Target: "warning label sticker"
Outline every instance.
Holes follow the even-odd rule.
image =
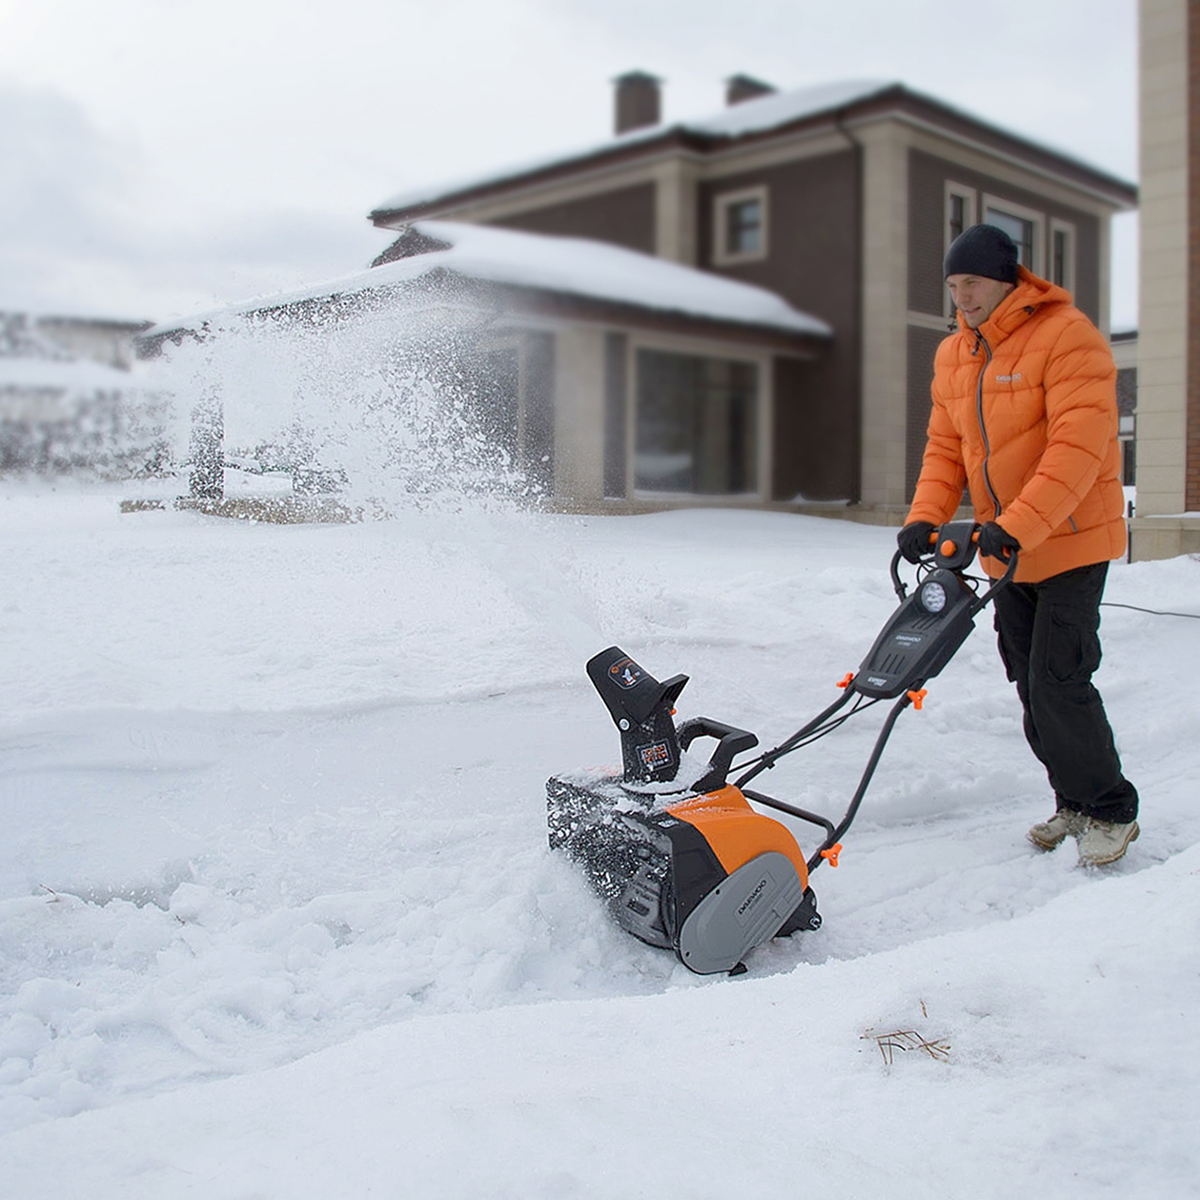
[[[612,664],[607,670],[615,683],[626,689],[631,689],[645,677],[642,669],[632,658],[626,657]]]

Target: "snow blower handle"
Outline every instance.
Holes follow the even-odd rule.
[[[918,560],[919,564],[929,569],[942,568],[961,574],[969,567],[976,557],[981,526],[973,521],[966,520],[945,523],[929,533],[929,551]],[[1003,575],[995,579],[973,608],[973,614],[983,609],[1000,587],[1008,583],[1016,572],[1018,552],[1014,550],[1009,553]],[[898,549],[893,555],[890,566],[890,572],[895,592],[902,602],[907,596],[907,588],[899,574],[899,565],[904,555]]]
[[[1008,552],[1008,559],[1003,560],[1006,564],[1005,570],[1001,576],[995,578],[985,592],[976,601],[974,612],[979,612],[989,603],[998,590],[1007,585],[1014,577],[1018,564],[1019,550],[1013,549]],[[978,542],[979,532],[979,527],[977,526],[973,538]]]
[[[696,738],[709,737],[716,739],[718,744],[709,760],[707,773],[694,785],[694,790],[701,792],[713,791],[725,786],[733,760],[737,755],[758,746],[758,739],[755,734],[706,717],[698,717],[682,722],[677,731],[681,748],[686,751]]]

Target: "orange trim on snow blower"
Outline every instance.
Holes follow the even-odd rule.
[[[754,810],[739,789],[731,784],[714,792],[692,797],[666,808],[671,815],[694,826],[702,835],[727,873],[732,873],[758,855],[771,851],[781,852],[793,863],[803,887],[807,887],[808,875],[806,862],[791,832],[779,822]]]
[[[838,682],[836,686],[841,689],[844,689],[852,683],[855,677],[855,673],[850,671],[843,679]]]
[[[927,689],[923,688],[919,690],[908,690],[907,695],[908,699],[912,702],[915,710],[920,711],[923,709],[923,702],[927,694]]]
[[[839,865],[839,855],[843,848],[841,843],[836,843],[831,848],[820,850],[820,856],[828,861],[831,868],[837,868]]]

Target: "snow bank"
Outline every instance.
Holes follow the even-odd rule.
[[[434,1193],[439,1196],[722,1196],[745,1189],[781,1195],[808,1184],[849,1196],[1190,1194],[1200,1163],[1194,1146],[1199,815],[1195,709],[1185,682],[1200,670],[1200,622],[1106,608],[1101,685],[1128,771],[1143,793],[1143,836],[1117,866],[1081,872],[1069,847],[1042,855],[1023,842],[1024,828],[1048,813],[1046,782],[1026,749],[986,622],[897,728],[838,868],[814,874],[824,928],[756,949],[741,979],[701,978],[614,928],[576,873],[545,848],[544,781],[552,772],[618,760],[618,736],[581,670],[587,656],[616,641],[658,676],[691,674],[679,711],[739,723],[774,745],[826,703],[892,608],[889,530],[775,514],[703,511],[600,520],[471,508],[345,527],[264,527],[167,511],[118,515],[115,494],[57,488],[0,498],[0,550],[12,565],[0,604],[0,820],[0,1195],[210,1196]],[[776,767],[770,790],[834,814],[852,791],[876,731],[866,717]],[[1109,600],[1195,613],[1200,562],[1114,565]],[[876,1038],[909,1030],[935,1048],[882,1053]]]

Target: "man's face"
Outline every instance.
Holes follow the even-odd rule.
[[[1013,284],[989,278],[967,274],[953,274],[945,279],[953,302],[963,315],[966,325],[973,330],[983,324],[999,304],[1013,289]]]

